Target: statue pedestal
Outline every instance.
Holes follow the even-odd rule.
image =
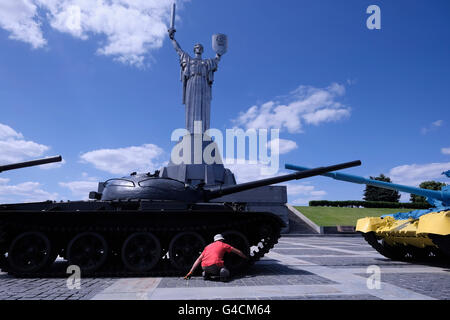
[[[183,137],[176,145],[173,149],[171,155],[171,159],[167,167],[164,167],[160,177],[170,178],[178,180],[194,186],[200,184],[205,184],[205,186],[230,185],[236,184],[235,178],[232,172],[224,167],[219,149],[216,143],[209,137],[203,134],[191,134]]]
[[[206,164],[188,164],[170,165],[163,168],[161,177],[170,178],[178,180],[194,186],[203,183],[207,186],[226,185],[232,185],[236,184],[235,178],[233,174],[229,169],[225,169],[222,164],[214,164],[210,165]]]

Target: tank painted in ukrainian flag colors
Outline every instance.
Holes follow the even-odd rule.
[[[444,186],[440,191],[424,189],[369,179],[358,176],[334,172],[329,172],[321,175],[338,180],[361,184],[364,184],[387,189],[396,190],[426,197],[427,201],[434,207],[427,210],[417,210],[386,215],[379,217],[367,217],[357,220],[356,230],[362,234],[367,242],[382,255],[394,260],[419,261],[440,258],[450,261],[450,185]],[[299,171],[308,170],[307,167],[286,164],[285,168]],[[441,173],[450,178],[450,170]]]

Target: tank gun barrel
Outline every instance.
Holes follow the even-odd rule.
[[[268,178],[229,186],[220,186],[205,190],[204,200],[206,201],[226,195],[260,187],[288,181],[302,179],[314,176],[333,171],[352,167],[361,165],[361,161],[358,160],[339,164],[325,167],[320,167],[299,172],[297,172],[285,175]]]
[[[62,157],[60,156],[54,156],[56,157],[52,157],[34,160],[23,162],[5,165],[0,166],[0,172],[17,169],[27,167],[40,165],[45,164],[62,161]]]
[[[420,188],[413,187],[397,184],[365,178],[360,176],[353,175],[333,172],[328,172],[320,174],[334,179],[353,183],[364,184],[377,187],[409,193],[434,199],[441,201],[445,203],[450,203],[450,192],[442,190],[442,191],[431,190]],[[306,167],[288,164],[286,164],[285,167],[287,169],[296,170],[302,172],[306,171],[311,169]]]

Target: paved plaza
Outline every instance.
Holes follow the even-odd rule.
[[[270,253],[263,259],[250,268],[249,272],[226,283],[211,281],[205,281],[200,277],[193,277],[189,282],[180,277],[154,278],[82,278],[80,289],[67,289],[66,279],[17,279],[0,272],[0,299],[52,299],[61,300],[84,299],[104,300],[117,299],[160,300],[230,299],[247,300],[260,299],[277,300],[281,299],[298,300],[311,299],[315,300],[338,299],[346,300],[407,299],[450,299],[450,266],[414,264],[392,261],[375,252],[361,237],[327,236],[284,236]],[[373,271],[380,270],[380,286],[375,286],[376,275]]]

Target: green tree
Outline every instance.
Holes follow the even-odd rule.
[[[399,202],[400,196],[399,192],[395,190],[385,189],[367,185],[364,194],[364,201],[376,201],[395,202]],[[391,179],[383,174],[379,174],[381,175],[377,177],[370,177],[370,179],[387,182],[391,182]]]
[[[423,181],[419,186],[420,188],[432,190],[441,190],[446,184],[441,182],[435,181]],[[426,202],[426,198],[425,197],[413,194],[411,194],[410,197],[410,201],[414,203],[421,203]]]

